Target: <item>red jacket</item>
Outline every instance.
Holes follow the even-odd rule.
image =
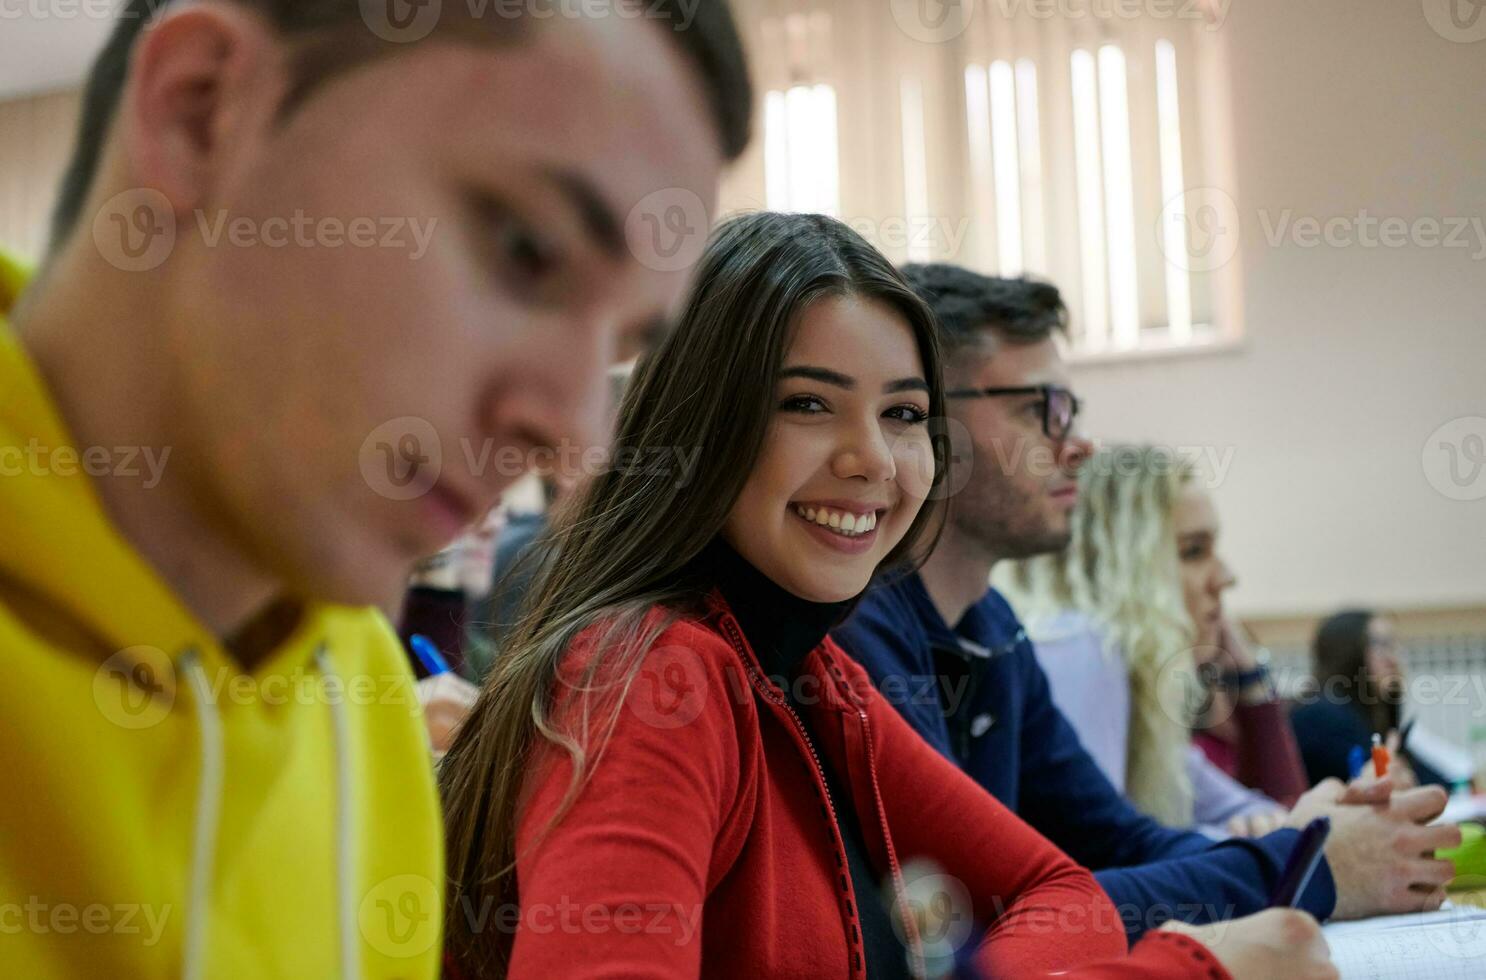
[[[564,817],[547,829],[573,773],[565,752],[543,752],[528,777],[517,842],[520,909],[509,975],[514,980],[564,978],[866,978],[845,854],[815,752],[826,755],[849,788],[869,847],[899,888],[903,861],[929,858],[958,879],[987,931],[976,958],[988,977],[1029,977],[1074,968],[1075,978],[1229,978],[1205,947],[1177,933],[1154,932],[1130,954],[1114,907],[1092,877],[932,749],[874,689],[866,673],[828,638],[808,655],[796,694],[812,711],[813,745],[777,687],[765,677],[727,605],[715,594],[707,616],[672,624],[649,650],[588,781]],[[592,631],[581,636],[564,662],[563,676],[572,678],[592,651]],[[560,683],[556,712],[572,724],[575,700]],[[905,937],[913,934],[912,919],[902,919]]]
[[[1217,767],[1236,780],[1269,796],[1286,807],[1293,807],[1297,798],[1310,788],[1297,742],[1285,705],[1278,701],[1268,701],[1255,704],[1235,703],[1231,725],[1225,727],[1226,731],[1237,731],[1238,741],[1234,743],[1214,732],[1204,731],[1194,732],[1194,741]]]

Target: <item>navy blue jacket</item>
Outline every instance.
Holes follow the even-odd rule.
[[[873,587],[833,637],[868,670],[880,691],[932,745],[1076,861],[1092,870],[1119,910],[1131,942],[1170,917],[1199,924],[1262,911],[1299,834],[1283,829],[1258,840],[1236,839],[1217,844],[1201,834],[1170,829],[1139,813],[1104,776],[1054,703],[1030,642],[1005,598],[990,589],[951,630],[935,608],[919,576],[911,575]],[[1324,920],[1335,907],[1335,887],[1324,860],[1297,906]]]

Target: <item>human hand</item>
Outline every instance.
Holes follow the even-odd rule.
[[[1418,779],[1407,759],[1401,754],[1401,738],[1397,729],[1390,729],[1384,742],[1389,754],[1388,777],[1395,791],[1412,789],[1418,786]],[[1353,785],[1368,786],[1380,781],[1370,755]]]
[[[417,691],[433,751],[440,754],[448,750],[460,725],[468,715],[478,696],[479,688],[453,673],[445,673],[418,680]]]
[[[1432,857],[1437,849],[1459,846],[1460,830],[1450,825],[1426,826],[1443,811],[1447,796],[1436,786],[1395,792],[1392,776],[1370,782],[1358,781],[1347,787],[1334,779],[1326,780],[1299,798],[1285,825],[1299,829],[1321,814],[1331,817],[1332,827],[1324,852],[1338,892],[1333,918],[1344,919],[1437,909],[1444,899],[1444,887],[1454,876],[1453,863]]]
[[[1242,673],[1255,669],[1258,665],[1258,661],[1244,632],[1232,620],[1225,617],[1219,625],[1217,646],[1222,651],[1217,660],[1225,670]]]
[[[1289,815],[1288,810],[1277,807],[1273,809],[1238,815],[1230,819],[1226,825],[1227,832],[1237,837],[1258,838],[1284,826]]]
[[[1160,928],[1189,935],[1206,946],[1236,980],[1335,980],[1339,975],[1331,962],[1329,950],[1317,921],[1304,911],[1286,908],[1274,908],[1246,917],[1199,926],[1194,926],[1172,920]]]

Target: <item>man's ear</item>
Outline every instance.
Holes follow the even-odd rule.
[[[271,27],[259,16],[232,3],[202,3],[163,14],[136,42],[115,128],[132,184],[159,191],[167,198],[179,216],[207,201],[218,174],[229,166],[235,150],[256,127],[267,129],[272,126],[273,106],[285,84],[283,51]]]

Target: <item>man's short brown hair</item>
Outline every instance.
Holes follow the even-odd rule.
[[[725,158],[732,160],[741,155],[750,137],[753,100],[743,50],[727,0],[614,0],[672,35],[703,81]],[[379,34],[368,18],[368,0],[225,0],[260,14],[293,47],[291,87],[280,109],[281,118],[293,113],[325,81],[376,58],[407,50],[409,45]],[[74,228],[93,181],[126,80],[133,46],[145,27],[172,0],[126,0],[116,26],[87,79],[75,151],[65,173],[52,221],[51,250],[56,251]],[[437,8],[438,19],[427,38],[518,42],[530,25],[524,4],[448,2]]]

